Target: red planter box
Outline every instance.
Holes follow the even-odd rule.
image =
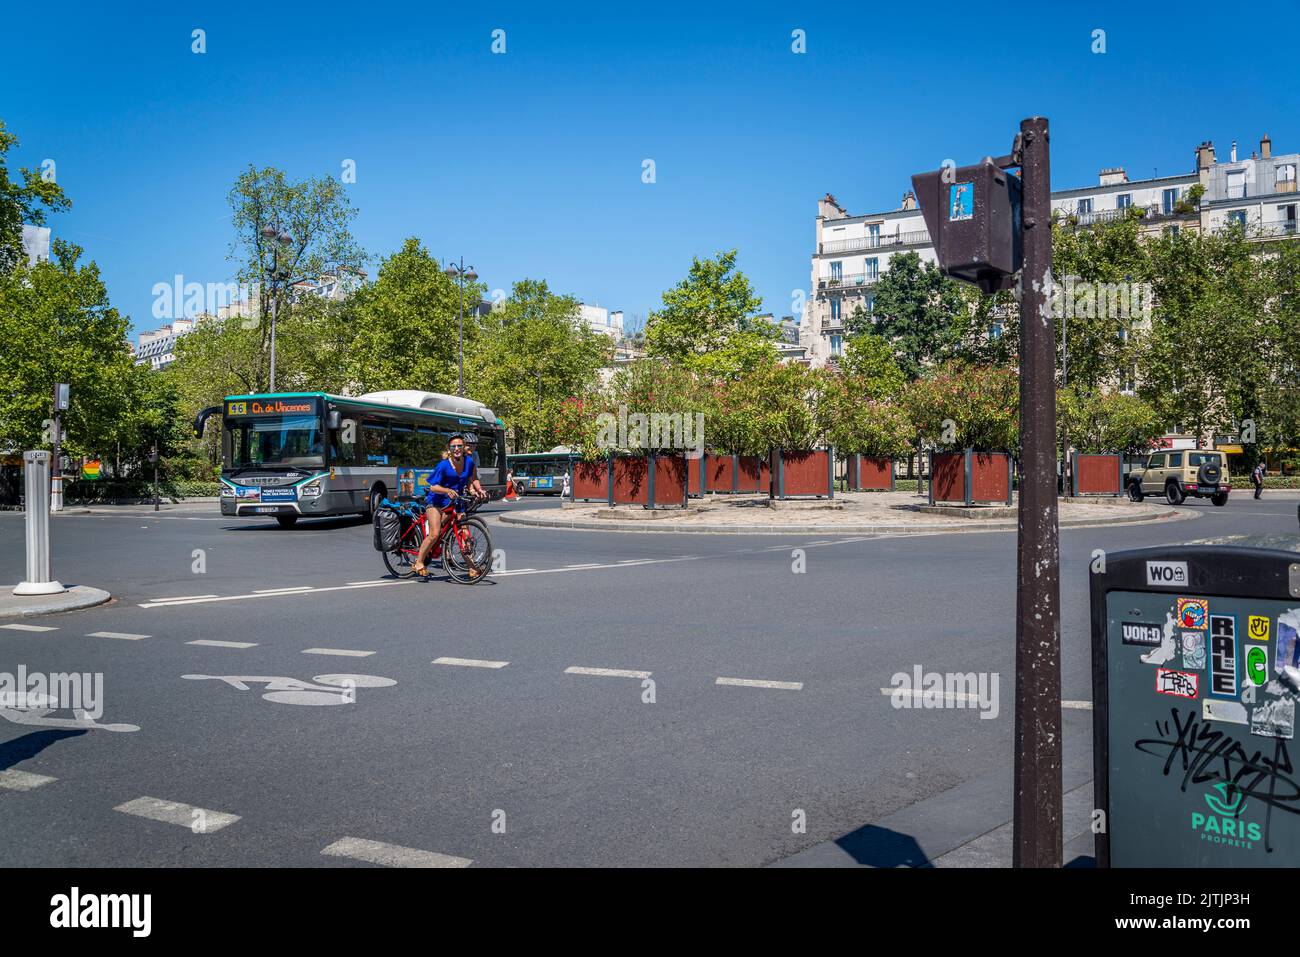
[[[681,455],[652,455],[648,456],[613,456],[610,461],[612,480],[608,489],[608,503],[611,507],[615,505],[641,505],[647,508],[686,507],[688,466],[686,458]]]
[[[610,494],[610,505],[627,504],[649,505],[649,462],[646,457],[634,456],[613,456],[612,461],[612,469],[613,479]]]
[[[851,491],[893,491],[895,487],[895,464],[893,458],[855,454],[848,457],[847,488]]]
[[[687,495],[692,496],[702,496],[705,490],[704,483],[706,472],[707,453],[697,457],[686,456],[687,470]]]
[[[607,501],[609,497],[609,465],[608,460],[589,462],[575,460],[572,464],[571,491],[573,500],[598,500]]]
[[[737,491],[736,482],[738,474],[737,461],[737,455],[718,455],[708,454],[704,463],[704,491],[731,493]]]
[[[767,459],[757,456],[739,456],[737,464],[737,479],[735,488],[736,492],[749,493],[761,492],[770,493],[771,481],[771,470]]]
[[[1119,496],[1123,493],[1122,482],[1122,457],[1116,454],[1081,454],[1076,452],[1072,454],[1071,477],[1072,495],[1077,496]]]
[[[779,450],[772,453],[774,477],[770,495],[779,499],[802,497],[833,497],[834,471],[833,450],[807,450],[791,451]]]
[[[689,468],[690,462],[700,460],[690,460],[681,455],[652,455],[650,459],[652,478],[649,504],[651,508],[674,507],[687,508]]]
[[[933,452],[930,457],[930,481],[929,504],[946,503],[967,505],[986,504],[1010,505],[1012,501],[1011,488],[1011,456],[1005,452],[978,452],[969,449],[963,452]]]

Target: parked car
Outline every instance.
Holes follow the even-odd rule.
[[[1182,504],[1187,497],[1209,498],[1215,506],[1226,506],[1231,488],[1225,452],[1194,449],[1157,452],[1150,455],[1144,468],[1131,471],[1127,478],[1127,489],[1131,500],[1139,502],[1147,495],[1164,495],[1171,506]]]

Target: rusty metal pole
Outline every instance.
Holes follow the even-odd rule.
[[[1013,867],[1060,867],[1062,862],[1061,802],[1062,798],[1060,678],[1060,600],[1055,425],[1055,330],[1048,303],[1052,258],[1048,119],[1034,116],[1021,122],[1023,195],[1023,270],[1021,276],[1021,340],[1020,409],[1022,469],[1018,519]]]

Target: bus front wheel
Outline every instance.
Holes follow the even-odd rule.
[[[368,520],[373,518],[374,511],[387,496],[387,490],[385,485],[378,483],[371,488],[366,510],[362,513]]]
[[[277,515],[276,520],[281,528],[292,528],[296,523],[299,516],[295,515]]]

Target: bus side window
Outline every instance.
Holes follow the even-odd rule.
[[[388,432],[386,424],[376,419],[363,423],[362,434],[365,463],[369,465],[389,465],[388,444]]]
[[[357,451],[356,433],[358,424],[353,419],[343,419],[340,428],[332,433],[332,447],[331,464],[349,466],[356,465]]]
[[[435,467],[441,459],[441,452],[446,448],[446,437],[436,430],[424,427],[418,429],[419,439],[419,461],[414,463],[417,467],[430,468]]]

